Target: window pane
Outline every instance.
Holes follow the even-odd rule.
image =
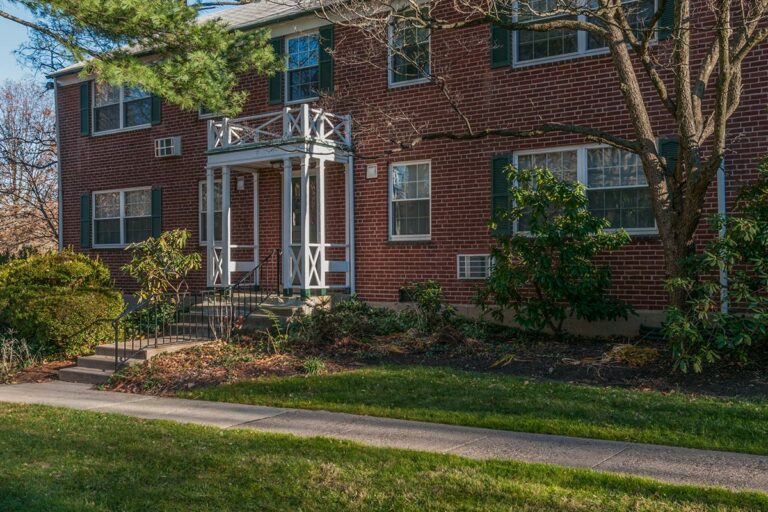
[[[101,106],[120,103],[120,87],[117,87],[104,83],[95,82],[94,106],[98,107]]]
[[[590,211],[596,215],[604,217],[610,221],[612,228],[655,228],[655,223],[650,198],[650,192],[647,188],[608,190],[592,190],[588,191],[589,207]]]
[[[518,47],[518,60],[522,62],[531,60],[548,58],[575,53],[578,51],[578,36],[577,31],[566,29],[557,29],[540,32],[526,31],[518,31],[517,43]],[[538,19],[530,16],[526,17],[522,16],[525,21],[534,21]],[[571,17],[564,17],[563,19],[575,19]]]
[[[393,230],[392,228],[393,235],[399,236],[408,235],[430,235],[430,200],[413,200],[411,201],[401,201],[393,203]]]
[[[587,170],[588,188],[594,188],[645,185],[647,184],[641,161],[637,155],[614,148],[593,148],[588,150],[587,163]]]
[[[140,217],[136,218],[125,218],[125,243],[131,243],[143,241],[150,237],[152,233],[152,217]]]
[[[117,129],[120,129],[120,108],[119,103],[111,106],[101,107],[94,109],[94,132],[98,132]]]
[[[317,66],[319,62],[319,34],[312,34],[291,39],[288,40],[288,69],[290,70],[314,66]]]
[[[641,37],[641,33],[653,16],[655,11],[655,0],[632,0],[623,2],[623,8],[630,26],[634,28],[637,36]],[[607,45],[605,41],[591,33],[587,33],[587,50],[606,48]],[[591,23],[600,23],[596,18],[587,18]]]
[[[136,217],[151,216],[151,194],[150,190],[139,190],[137,191],[129,191],[125,192],[125,217]]]
[[[395,165],[392,169],[392,200],[417,199],[429,198],[429,164],[417,164],[415,165]]]
[[[309,98],[316,97],[319,84],[319,74],[318,67],[312,67],[288,72],[289,101],[295,101]]]
[[[429,38],[430,33],[428,29],[413,26],[406,23],[400,23],[392,27],[391,46],[391,59],[392,79],[395,83],[427,77],[430,71]]]
[[[221,182],[215,182],[214,189],[214,226],[215,242],[221,241],[222,231],[222,215],[221,211],[222,205],[222,194]],[[207,182],[202,182],[200,189],[200,203],[199,207],[200,213],[200,242],[207,242],[207,219],[206,215],[207,209],[207,195],[206,190],[207,186]]]
[[[128,101],[146,98],[150,98],[150,94],[137,87],[124,87],[124,101]]]
[[[120,192],[110,192],[108,193],[101,193],[95,194],[95,213],[94,218],[98,219],[111,218],[120,218]]]
[[[144,99],[127,102],[124,107],[125,113],[125,127],[138,126],[148,124],[151,122],[151,98]]]
[[[94,241],[96,245],[107,244],[121,244],[120,235],[120,219],[111,219],[107,220],[94,220]]]

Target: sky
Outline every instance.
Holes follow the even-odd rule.
[[[8,20],[0,18],[0,83],[9,79],[14,80],[20,79],[27,75],[34,75],[34,70],[26,68],[19,64],[13,52],[21,43],[27,39],[27,30],[22,26]],[[0,8],[14,15],[21,16],[24,12],[13,6],[9,6],[4,2],[0,2]],[[37,79],[44,80],[42,76]]]

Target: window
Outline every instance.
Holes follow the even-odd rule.
[[[120,190],[119,191],[97,192],[93,194],[94,209],[93,207],[94,246],[117,246],[142,241],[152,236],[152,202],[150,189]]]
[[[590,211],[609,220],[612,228],[624,228],[633,233],[656,233],[656,226],[651,203],[651,199],[641,162],[637,155],[614,148],[602,146],[587,146],[567,149],[524,152],[515,155],[514,160],[516,166],[522,169],[538,167],[547,167],[559,178],[569,180],[578,180],[586,185]],[[514,228],[518,231],[526,231],[526,219],[518,219]]]
[[[222,238],[222,194],[221,181],[217,180],[214,185],[214,228],[215,242],[221,242]],[[199,229],[201,245],[206,245],[208,240],[207,231],[207,184],[205,180],[200,183],[200,188],[199,199],[200,197],[199,210],[200,227]]]
[[[489,255],[486,254],[482,255],[457,255],[457,275],[458,279],[485,279],[489,277],[491,265],[491,259]]]
[[[420,240],[429,239],[431,234],[430,163],[426,162],[392,164],[390,174],[390,197],[391,201],[390,210],[391,219],[390,228],[390,239],[395,240]]]
[[[198,111],[198,115],[199,119],[207,119],[217,117],[221,116],[220,115],[220,114],[204,106],[200,106]]]
[[[290,38],[286,42],[288,59],[286,77],[287,97],[289,102],[299,101],[317,97],[319,84],[319,56],[320,46],[318,33],[312,33]]]
[[[631,229],[655,229],[655,220],[652,209],[651,197],[640,159],[637,155],[614,148],[605,147],[587,149],[587,184],[590,209],[593,213],[607,218],[613,227]]]
[[[430,73],[430,31],[425,28],[415,26],[404,20],[397,23],[392,23],[390,27],[389,40],[390,55],[389,70],[389,85],[397,85],[425,81]]]
[[[291,181],[292,185],[292,204],[291,213],[292,217],[291,244],[301,244],[301,238],[302,221],[301,214],[301,178],[298,176],[294,176]],[[319,230],[318,217],[319,213],[318,209],[317,194],[317,177],[313,175],[308,176],[310,191],[308,209],[309,209],[310,225],[309,234],[310,238],[309,243],[317,243]]]
[[[566,29],[558,29],[541,32],[525,31],[516,31],[513,35],[515,52],[514,63],[519,64],[553,61],[576,56],[607,51],[607,44],[602,40],[585,32]],[[624,0],[623,5],[630,24],[639,31],[654,14],[656,7],[656,0]],[[530,11],[541,12],[555,10],[559,5],[556,0],[532,0],[525,5],[530,6]],[[543,18],[521,12],[518,16],[518,20],[522,22],[532,22],[544,19],[578,19],[584,21],[589,19],[586,15],[572,16],[554,16]]]
[[[94,133],[107,132],[128,128],[145,126],[150,125],[152,118],[152,96],[138,88],[114,86],[104,83],[96,82],[94,88],[93,114],[94,122]]]

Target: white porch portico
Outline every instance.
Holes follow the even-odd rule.
[[[333,290],[354,291],[354,186],[351,125],[350,116],[338,116],[304,104],[285,108],[281,111],[234,119],[211,120],[208,124],[208,157],[205,190],[217,192],[205,194],[205,229],[213,243],[207,243],[207,283],[209,287],[225,287],[231,285],[239,273],[248,272],[256,267],[264,253],[279,248],[282,254],[280,284],[285,294],[323,295]],[[280,173],[279,188],[280,215],[269,217],[272,223],[279,218],[280,225],[279,246],[264,247],[265,244],[276,245],[274,238],[267,240],[262,234],[267,217],[262,207],[263,182]],[[239,176],[243,174],[253,174],[253,213],[233,212],[232,197],[233,175]],[[253,244],[232,244],[232,235],[245,215],[253,215]],[[343,203],[334,208],[333,217],[329,217],[328,197],[341,198],[337,190],[328,191],[329,182],[336,187],[343,187]],[[232,250],[252,247],[253,259],[235,261]],[[334,240],[328,240],[328,221],[333,223]],[[217,215],[221,215],[219,231],[217,224]],[[343,233],[338,229],[343,220]],[[217,198],[219,182],[221,197]],[[275,202],[270,203],[270,208],[276,208]]]

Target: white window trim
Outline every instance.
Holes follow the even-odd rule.
[[[517,169],[519,156],[523,156],[547,153],[570,151],[577,151],[577,178],[578,182],[584,185],[587,191],[589,191],[587,176],[587,152],[590,149],[605,148],[611,147],[605,144],[585,144],[583,145],[574,145],[550,147],[517,151],[513,153],[513,164]],[[625,231],[631,235],[658,235],[658,227],[654,218],[655,227],[651,228],[624,228]],[[642,186],[630,185],[626,186],[606,187],[600,187],[592,190],[606,190],[635,189],[642,188]],[[522,231],[518,231],[518,220],[513,221],[513,232],[523,234],[528,232]],[[605,232],[614,232],[622,228],[607,228]]]
[[[431,160],[417,160],[413,161],[395,162],[389,165],[388,172],[388,216],[387,220],[389,241],[430,241],[432,232],[431,227],[433,218],[432,213],[432,185]],[[395,166],[402,166],[419,165],[425,163],[428,167],[429,179],[428,196],[429,204],[429,233],[416,235],[395,235],[393,232],[393,204],[394,200],[393,189],[393,170]]]
[[[100,106],[96,106],[96,85],[95,82],[91,88],[91,117],[92,121],[91,132],[92,136],[100,136],[151,128],[151,118],[149,123],[127,127],[124,127],[125,100],[124,95],[125,86],[119,86],[120,92],[119,103],[119,118],[120,128],[106,130],[96,131],[96,116],[95,111],[99,108],[115,105],[115,103],[112,103]],[[152,98],[149,94],[148,98]]]
[[[393,59],[394,55],[392,50],[394,31],[393,23],[388,23],[387,48],[387,66],[388,88],[393,89],[414,85],[423,84],[431,82],[429,76],[403,81],[395,81],[394,76]],[[432,59],[431,38],[432,34],[430,29],[427,40],[429,61],[428,63],[430,74],[432,70]]]
[[[317,66],[306,66],[302,68],[297,68],[293,70],[288,69],[288,63],[290,59],[289,50],[289,41],[295,39],[308,36],[309,35],[317,34],[319,45],[320,43],[319,29],[312,29],[286,37],[284,39],[283,43],[284,47],[283,51],[285,57],[286,69],[283,73],[284,101],[285,105],[292,105],[305,103],[319,100],[319,95],[296,100],[289,100],[290,94],[289,95],[290,90],[289,77],[290,71],[294,71],[314,67],[318,67],[319,72],[320,56],[318,53],[318,62]],[[320,46],[318,46],[319,52],[320,50]]]
[[[467,254],[463,253],[461,254],[457,254],[456,258],[457,266],[457,279],[463,281],[478,281],[487,279],[490,275],[492,264],[492,260],[491,255],[486,253],[478,254]],[[487,262],[487,271],[486,276],[482,277],[469,277],[468,267],[465,278],[461,276],[461,258],[468,258],[470,257],[485,257]]]
[[[202,230],[203,226],[200,222],[200,218],[202,214],[207,212],[203,212],[203,186],[207,186],[207,180],[200,180],[198,187],[198,210],[197,214],[198,220],[198,245],[201,247],[208,247],[208,241],[202,241]],[[214,179],[215,184],[221,184],[221,179]],[[220,240],[214,240],[214,245],[218,242],[223,242]],[[217,213],[214,207],[214,214]],[[214,202],[215,205],[215,199]]]
[[[589,50],[587,47],[588,43],[588,33],[580,29],[577,33],[577,51],[572,53],[549,57],[520,61],[519,56],[518,38],[519,30],[513,30],[511,42],[512,46],[512,68],[522,68],[532,66],[571,60],[581,58],[592,56],[607,55],[610,51],[608,47]],[[652,46],[658,43],[658,28],[650,42]],[[578,21],[586,21],[587,15],[577,15]],[[654,0],[654,10],[658,9],[658,0]],[[519,19],[516,13],[512,18],[516,21]],[[632,0],[634,2],[641,0]]]
[[[222,117],[220,113],[216,112],[213,112],[205,114],[202,111],[202,107],[198,107],[198,119],[203,120],[213,119],[215,118]]]
[[[91,193],[91,240],[93,249],[121,249],[126,247],[130,244],[124,242],[125,238],[125,219],[130,218],[152,218],[151,205],[151,187],[135,187],[129,188],[103,190],[95,191]],[[150,216],[128,217],[125,214],[125,192],[150,191]],[[96,220],[113,220],[120,219],[120,238],[122,242],[118,244],[96,244]],[[96,219],[96,195],[104,194],[119,193],[120,213],[120,217],[113,217]]]

